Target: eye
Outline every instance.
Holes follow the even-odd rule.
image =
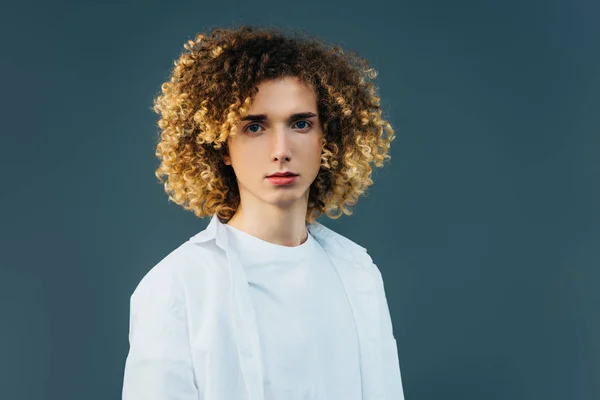
[[[258,133],[259,131],[249,129],[254,126],[255,127],[260,127],[260,125],[255,123],[248,125],[244,130],[245,132],[248,131],[251,133]]]
[[[312,124],[310,124],[310,122],[304,120],[300,120],[296,122],[296,124],[300,124],[305,126],[300,126],[297,128],[302,129],[308,128],[312,126]]]

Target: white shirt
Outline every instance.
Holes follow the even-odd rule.
[[[257,296],[248,278],[256,275],[248,274],[249,268],[240,262],[239,249],[233,247],[227,226],[214,215],[207,228],[192,237],[166,256],[143,277],[131,296],[130,311],[129,351],[125,364],[122,399],[130,400],[268,400],[274,369],[269,368],[269,349],[277,344],[265,341],[264,308],[258,309],[255,304]],[[325,253],[344,293],[352,315],[357,341],[362,400],[404,400],[396,343],[380,271],[364,248],[319,223],[307,224],[308,231]],[[317,388],[308,399],[323,393],[324,381],[314,380],[315,372],[303,388]],[[315,356],[320,350],[314,350],[305,357]],[[297,339],[288,332],[290,343]],[[313,338],[306,341],[317,345]],[[338,316],[344,320],[343,311]]]
[[[362,400],[358,341],[351,309],[342,286],[327,254],[309,232],[305,242],[295,247],[287,247],[267,242],[229,225],[225,225],[228,229],[231,248],[237,253],[245,271],[256,316],[264,375],[265,400],[343,399],[348,400]]]

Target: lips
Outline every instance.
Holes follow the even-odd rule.
[[[286,175],[282,175],[268,176],[267,178],[270,182],[272,184],[278,186],[288,186],[294,184],[297,180],[297,175],[292,174],[288,174]]]
[[[297,176],[297,174],[290,173],[287,173],[283,174],[276,174],[270,175],[267,177],[290,177]]]

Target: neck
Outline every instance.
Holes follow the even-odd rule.
[[[229,225],[265,241],[278,245],[292,247],[299,246],[307,240],[308,234],[306,226],[306,207],[295,207],[295,209],[283,209],[275,206],[263,207],[259,209],[246,210],[240,206],[234,215],[227,223]]]

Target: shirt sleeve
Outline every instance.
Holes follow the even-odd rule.
[[[183,290],[173,270],[166,265],[159,264],[147,273],[131,296],[130,302],[129,350],[125,364],[122,394],[122,400],[198,400],[199,396],[195,381],[188,334],[188,328]]]
[[[378,267],[373,263],[377,284],[377,293],[380,313],[381,317],[382,347],[382,354],[383,372],[386,389],[387,398],[397,400],[404,400],[403,388],[397,348],[397,343],[394,336],[392,322],[381,273]]]

